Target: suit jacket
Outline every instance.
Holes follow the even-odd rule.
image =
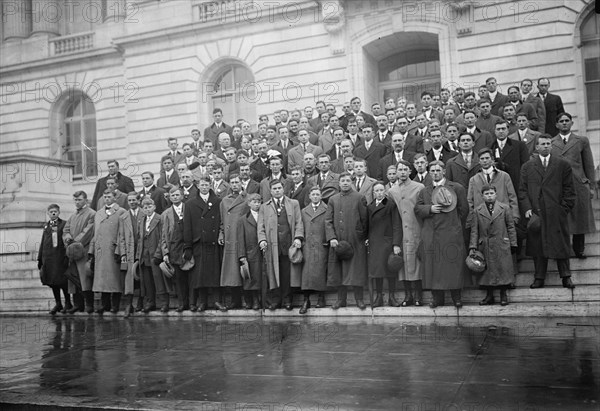
[[[383,181],[386,185],[389,181],[387,175],[387,170],[389,166],[397,164],[395,153],[392,152],[383,157],[379,162],[378,168],[378,172],[376,176],[377,179]],[[405,149],[402,154],[402,159],[408,161],[411,165],[411,176],[414,172],[414,168],[412,165],[414,157],[416,153],[408,151]]]
[[[144,220],[145,216],[141,208],[142,207],[138,207],[137,216],[134,216],[133,212],[130,209],[128,212],[130,218],[133,231],[134,245],[134,250],[135,256],[137,252],[138,234],[139,222]]]
[[[260,183],[259,183],[252,179],[251,178],[248,182],[248,183],[245,190],[247,194],[250,194],[255,193],[260,194]]]
[[[143,262],[146,266],[152,267],[153,265],[151,259],[156,257],[162,259],[161,238],[162,233],[161,216],[155,212],[149,226],[149,230],[146,230],[146,222],[148,217],[144,216],[141,220],[138,220],[138,237],[136,253],[136,260],[140,260],[140,264]],[[144,247],[148,250],[148,255],[144,255],[143,252]]]
[[[372,115],[368,114],[361,110],[359,113],[356,113],[352,112],[351,114],[352,116],[356,116],[358,115],[362,116],[366,123],[369,124],[376,125],[376,123],[375,119]]]
[[[541,133],[545,133],[546,121],[546,111],[544,103],[538,95],[531,92],[526,98],[523,102],[531,104],[535,108],[538,119],[538,126],[537,131]]]
[[[546,97],[543,101],[545,106],[546,116],[545,133],[549,134],[552,136],[558,135],[559,131],[556,127],[557,118],[558,114],[564,112],[563,102],[560,96],[549,93],[547,93]]]
[[[447,180],[459,183],[466,189],[468,188],[469,181],[481,168],[477,155],[473,150],[471,161],[471,168],[467,167],[462,154],[460,153],[446,162],[446,174],[445,176]]]
[[[160,187],[154,185],[149,192],[151,200],[152,199],[156,207],[156,213],[161,214],[169,205],[167,201],[164,196],[165,191]],[[138,192],[140,200],[140,203],[146,195],[145,189],[143,189]]]
[[[355,148],[353,152],[354,156],[365,159],[367,163],[367,174],[372,177],[376,177],[378,174],[379,161],[386,155],[387,149],[384,145],[380,143],[373,139],[368,151],[363,143],[362,145]]]
[[[406,137],[404,145],[404,150],[410,151],[416,153],[421,153],[425,152],[424,149],[424,142],[422,136],[418,135],[412,129],[412,132],[408,132]]]
[[[494,137],[488,132],[480,129],[476,127],[474,132],[475,140],[475,144],[473,148],[473,152],[476,156],[480,149],[487,147],[490,147],[493,142],[495,141],[495,137]]]
[[[208,202],[204,202],[200,196],[197,197],[187,202],[184,211],[184,249],[192,249],[194,256],[200,256],[203,245],[207,245],[214,246],[218,244],[220,225],[220,200],[211,189],[209,192]]]
[[[520,177],[520,171],[523,164],[529,160],[530,156],[529,152],[525,143],[523,142],[507,138],[504,149],[500,152],[497,140],[490,146],[496,158],[497,167],[501,170],[507,172],[509,175],[516,191],[518,190]]]
[[[223,132],[227,132],[230,136],[233,128],[223,122],[221,123],[221,127],[217,127],[214,121],[210,126],[205,128],[203,135],[205,140],[209,139],[213,142],[215,150],[219,149],[218,140],[218,135]]]
[[[447,142],[446,142],[442,144],[442,149],[441,151],[439,160],[444,162],[445,163],[450,159],[454,157],[458,154],[457,152],[450,149]],[[429,163],[436,160],[433,148],[427,152],[426,156]]]
[[[326,204],[331,196],[339,192],[339,174],[336,173],[330,170],[324,182],[321,178],[320,173],[309,178],[306,185],[309,189],[307,193],[304,201],[305,205],[310,203],[308,196],[310,192],[310,188],[314,186],[318,186],[321,188],[322,196],[322,201]]]
[[[330,156],[331,161],[338,159],[338,148],[335,144],[325,153]]]
[[[174,156],[171,151],[165,153],[165,156],[169,156],[173,159],[173,163],[174,165],[178,164],[181,160],[185,158],[184,154],[180,151],[177,150]],[[161,165],[161,172],[162,170],[162,163]]]
[[[271,199],[270,184],[272,177],[268,176],[263,179],[260,183],[260,194],[262,198],[263,202],[265,202]],[[291,179],[287,179],[282,173],[280,180],[282,182],[284,189],[284,193],[288,186],[291,182]]]
[[[312,186],[308,186],[305,182],[302,182],[300,186],[296,189],[294,184],[290,179],[289,182],[284,189],[284,195],[289,198],[296,200],[299,204],[301,209],[305,208],[306,201],[309,197],[309,191]]]
[[[421,180],[418,174],[416,172],[414,178],[412,178],[412,180],[420,183],[424,185],[424,186],[428,186],[433,184],[433,181],[431,176],[428,171],[422,181]]]
[[[179,185],[180,179],[177,171],[175,170],[174,169],[169,179],[167,181],[166,174],[163,170],[156,184],[157,186],[162,188],[163,187],[168,183],[177,186]]]
[[[124,175],[120,172],[116,173],[117,184],[117,188],[122,192],[126,194],[130,192],[135,190],[134,184],[131,178]],[[102,197],[104,191],[107,187],[106,185],[106,181],[109,176],[106,176],[99,179],[96,185],[94,193],[90,206],[94,211],[100,197]]]
[[[271,146],[271,148],[278,151],[283,154],[282,155],[283,163],[283,168],[284,170],[288,170],[288,154],[291,149],[297,145],[297,144],[293,142],[294,141],[288,139],[287,144],[287,146],[284,150],[282,143],[280,139],[278,139],[278,141],[275,145]]]
[[[222,180],[217,187],[214,187],[214,182],[212,189],[217,196],[222,200],[228,193],[230,187],[228,183],[224,180]]]
[[[421,109],[421,113],[425,115],[428,121],[435,120],[439,121],[441,124],[443,120],[443,112],[441,112],[437,110],[433,107],[430,108],[432,109],[428,112],[424,111],[422,107]]]
[[[262,159],[259,158],[255,161],[251,163],[250,167],[252,174],[252,179],[253,179],[258,183],[260,183],[266,176],[269,172],[269,168],[267,164],[264,163]]]
[[[525,135],[522,140],[518,130],[507,137],[513,140],[521,141],[526,144],[529,154],[532,155],[535,151],[535,145],[537,136],[541,134],[540,132],[531,130],[528,127],[525,131]]]
[[[520,217],[518,203],[518,198],[511,179],[507,173],[497,169],[493,176],[490,184],[495,187],[497,196],[496,201],[506,204],[510,207],[512,216],[517,221]],[[477,174],[470,179],[467,196],[467,199],[471,213],[479,206],[484,203],[483,196],[481,192],[482,187],[488,184],[487,178],[481,169]]]
[[[193,184],[189,187],[187,195],[185,192],[183,186],[181,186],[183,198],[182,200],[184,203],[193,198],[197,197],[199,192],[198,189],[195,184]]]
[[[367,204],[369,204],[374,200],[373,192],[373,188],[377,180],[368,176],[364,176],[364,180],[359,190],[356,189],[356,178],[353,183],[353,188],[365,197]]]
[[[303,166],[303,159],[305,152],[301,144],[299,144],[294,147],[288,151],[288,173],[295,165]],[[306,153],[311,153],[316,157],[323,153],[323,149],[307,142]]]
[[[516,107],[515,120],[519,114],[525,114],[529,120],[530,128],[534,130],[538,129],[539,120],[537,114],[537,112],[533,105],[525,102],[519,102]]]
[[[364,140],[362,136],[359,134],[356,135],[355,140],[354,142],[348,133],[346,135],[346,139],[350,140],[352,142],[353,146],[354,149],[361,145],[362,144],[364,144]]]
[[[500,109],[506,104],[508,103],[508,96],[504,95],[499,92],[497,92],[495,99],[490,103],[492,103],[491,108],[491,113],[497,116],[499,116]]]
[[[160,246],[162,251],[162,255],[169,255],[170,263],[179,265],[183,264],[183,217],[176,226],[175,212],[172,206],[165,210],[165,211],[161,216],[161,223],[162,229]],[[175,230],[181,230],[179,236],[173,236]],[[185,213],[185,204],[182,204],[182,213]]]
[[[386,147],[386,151],[389,153],[392,149],[391,147],[392,137],[393,133],[387,129],[382,142],[381,137],[379,130],[378,129],[375,133],[374,140],[382,144]]]
[[[321,133],[319,133],[318,139],[316,144],[324,151],[322,152],[328,152],[334,144],[334,140],[330,130],[328,130]]]

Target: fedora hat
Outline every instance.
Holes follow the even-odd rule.
[[[433,189],[432,196],[432,204],[437,205],[443,206],[441,211],[447,213],[455,209],[457,202],[457,197],[454,191],[447,187],[443,186],[439,186]]]
[[[183,271],[188,271],[190,270],[194,267],[195,263],[194,257],[192,256],[190,260],[184,260],[184,262],[181,266],[180,269]]]
[[[470,270],[476,273],[481,273],[485,270],[486,266],[485,257],[480,251],[476,250],[470,253],[466,259],[465,263]]]
[[[540,233],[541,231],[541,218],[536,214],[532,213],[530,218],[527,224],[527,230],[533,233]]]
[[[77,261],[82,259],[86,257],[82,243],[77,241],[73,242],[67,246],[66,251],[66,255],[70,260]]]
[[[404,260],[402,255],[400,254],[398,255],[392,252],[389,256],[387,262],[387,267],[390,272],[397,273],[403,268],[404,264]]]
[[[354,253],[353,254],[353,249],[352,245],[348,242],[344,240],[340,241],[339,240],[337,247],[334,249],[337,256],[339,260],[347,260],[352,258]]]
[[[301,249],[302,248],[298,248],[293,245],[289,248],[288,253],[291,264],[298,264],[302,262],[303,260],[303,255]]]
[[[164,276],[168,278],[172,278],[174,275],[175,271],[172,265],[167,263],[164,261],[160,263],[159,267],[161,270]]]

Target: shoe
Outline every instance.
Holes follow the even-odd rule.
[[[207,303],[202,303],[197,307],[197,311],[200,312],[206,311],[207,307]]]
[[[260,310],[260,305],[259,301],[255,301],[252,305],[252,310]]]
[[[543,288],[544,286],[544,280],[542,279],[535,279],[533,283],[530,286],[531,289]]]
[[[575,253],[575,257],[579,259],[585,259],[588,257],[582,252],[580,253]]]
[[[308,310],[309,307],[310,309],[310,299],[305,299],[303,304],[299,311],[299,314],[306,314]]]
[[[495,304],[495,300],[493,295],[489,294],[483,299],[479,303],[480,306],[489,305],[493,305]]]
[[[375,299],[372,304],[372,308],[375,308],[383,306],[383,295],[380,293],[378,293]],[[357,300],[357,304],[358,306],[358,302]]]
[[[164,313],[168,313],[169,310],[169,306],[167,305],[163,305],[160,309],[161,312]]]
[[[230,302],[228,305],[226,305],[227,310],[238,309],[242,308],[242,305],[239,303]]]
[[[365,310],[366,308],[366,306],[363,300],[357,300],[356,302],[357,308],[362,309],[360,310]]]
[[[282,307],[278,304],[270,304],[266,307],[271,311],[274,311]]]
[[[388,305],[392,307],[400,307],[401,305],[395,298],[394,294],[390,293],[388,300]]]
[[[136,312],[141,312],[143,311],[143,307],[137,306],[135,309]]]
[[[506,290],[501,290],[500,293],[500,305],[502,306],[506,306],[510,303],[508,303],[508,298]]]
[[[129,318],[135,311],[133,306],[131,305],[130,305],[126,307],[124,311],[124,318]]]
[[[69,303],[64,306],[64,307],[61,311],[62,314],[68,314],[73,308],[72,304]]]
[[[116,314],[118,313],[118,309],[116,308],[111,308],[110,311],[111,313]]]
[[[400,305],[400,306],[404,307],[411,306],[414,304],[414,301],[412,296],[405,298]]]
[[[182,306],[178,306],[175,311],[178,313],[181,313],[186,309]]]
[[[336,310],[342,307],[346,307],[347,306],[347,302],[344,300],[337,300],[332,306],[331,308],[335,310]]]
[[[463,306],[463,304],[461,300],[458,300],[454,301],[454,306],[457,308],[462,308]]]
[[[156,310],[156,306],[146,305],[143,310],[143,312],[147,314],[148,313],[151,311],[155,311]]]
[[[414,303],[414,305],[419,307],[423,305],[422,303],[423,302],[419,300],[415,300]]]
[[[194,305],[191,305],[190,307],[190,311],[193,312],[197,312],[198,310],[198,306]]]
[[[429,303],[429,307],[433,309],[434,308],[438,307],[438,306],[437,302],[433,301]]]
[[[50,315],[54,315],[58,313],[58,312],[63,310],[63,306],[61,305],[55,305],[49,312]]]
[[[320,295],[318,298],[317,305],[316,303],[315,308],[322,308],[326,307],[326,302],[325,297],[324,295]]]
[[[285,305],[284,303],[284,307],[287,311],[291,311],[293,310],[293,306],[292,303],[286,303]]]
[[[214,305],[216,309],[222,312],[226,312],[227,311],[227,307],[221,303],[219,302],[215,302]]]
[[[85,312],[88,314],[92,314],[94,313],[94,309],[93,306],[89,305],[86,305],[85,308]]]
[[[84,311],[84,307],[80,306],[73,306],[71,309],[67,310],[66,314],[71,314],[71,315],[76,313],[77,312],[82,312]]]
[[[574,289],[575,287],[571,279],[571,277],[564,277],[562,280],[562,284],[564,288]]]
[[[105,308],[99,308],[95,310],[95,313],[99,315],[103,315],[104,311],[105,313]]]

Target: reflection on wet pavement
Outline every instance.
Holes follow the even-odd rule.
[[[23,404],[162,409],[245,410],[310,410],[383,409],[409,411],[444,410],[501,410],[598,409],[600,359],[597,319],[583,318],[555,319],[530,319],[526,318],[428,319],[422,318],[264,319],[250,320],[147,318],[133,320],[71,317],[55,318],[1,317],[2,341],[0,345],[0,397],[3,409],[10,403]]]

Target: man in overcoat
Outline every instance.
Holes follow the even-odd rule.
[[[555,259],[564,288],[574,288],[571,278],[569,260],[571,249],[569,234],[568,215],[575,205],[576,197],[573,182],[573,173],[571,165],[565,160],[555,154],[551,154],[552,142],[552,137],[547,134],[538,135],[536,148],[540,156],[534,157],[525,164],[521,171],[519,194],[520,207],[523,211],[526,219],[540,219],[539,229],[533,229],[537,225],[530,221],[527,236],[527,255],[534,257],[535,279],[529,288],[543,288],[545,279],[549,257]]]
[[[99,179],[96,185],[93,197],[90,206],[94,210],[98,201],[103,195],[104,190],[107,188],[106,181],[107,177],[112,177],[116,178],[117,183],[119,191],[124,193],[128,193],[135,189],[134,184],[131,178],[124,175],[119,171],[119,165],[118,161],[114,160],[107,161],[108,175]]]
[[[367,282],[367,253],[365,242],[368,234],[367,205],[365,197],[353,189],[352,177],[349,173],[345,172],[340,175],[339,183],[340,187],[340,193],[336,194],[330,198],[325,221],[327,241],[330,245],[328,261],[328,270],[327,285],[338,289],[338,300],[333,304],[332,309],[338,309],[347,305],[347,287],[353,287],[354,294],[358,309],[366,309],[363,297],[363,289]],[[351,245],[353,252],[350,258],[342,260],[338,259],[335,249],[341,241],[346,241]]]
[[[569,113],[558,114],[557,125],[560,133],[553,138],[551,153],[566,160],[572,166],[576,198],[575,205],[572,211],[568,215],[569,231],[572,235],[572,246],[576,257],[581,259],[586,258],[584,253],[585,245],[585,235],[596,231],[594,215],[591,201],[595,179],[594,161],[588,137],[576,135],[570,131],[573,124],[572,117]]]

